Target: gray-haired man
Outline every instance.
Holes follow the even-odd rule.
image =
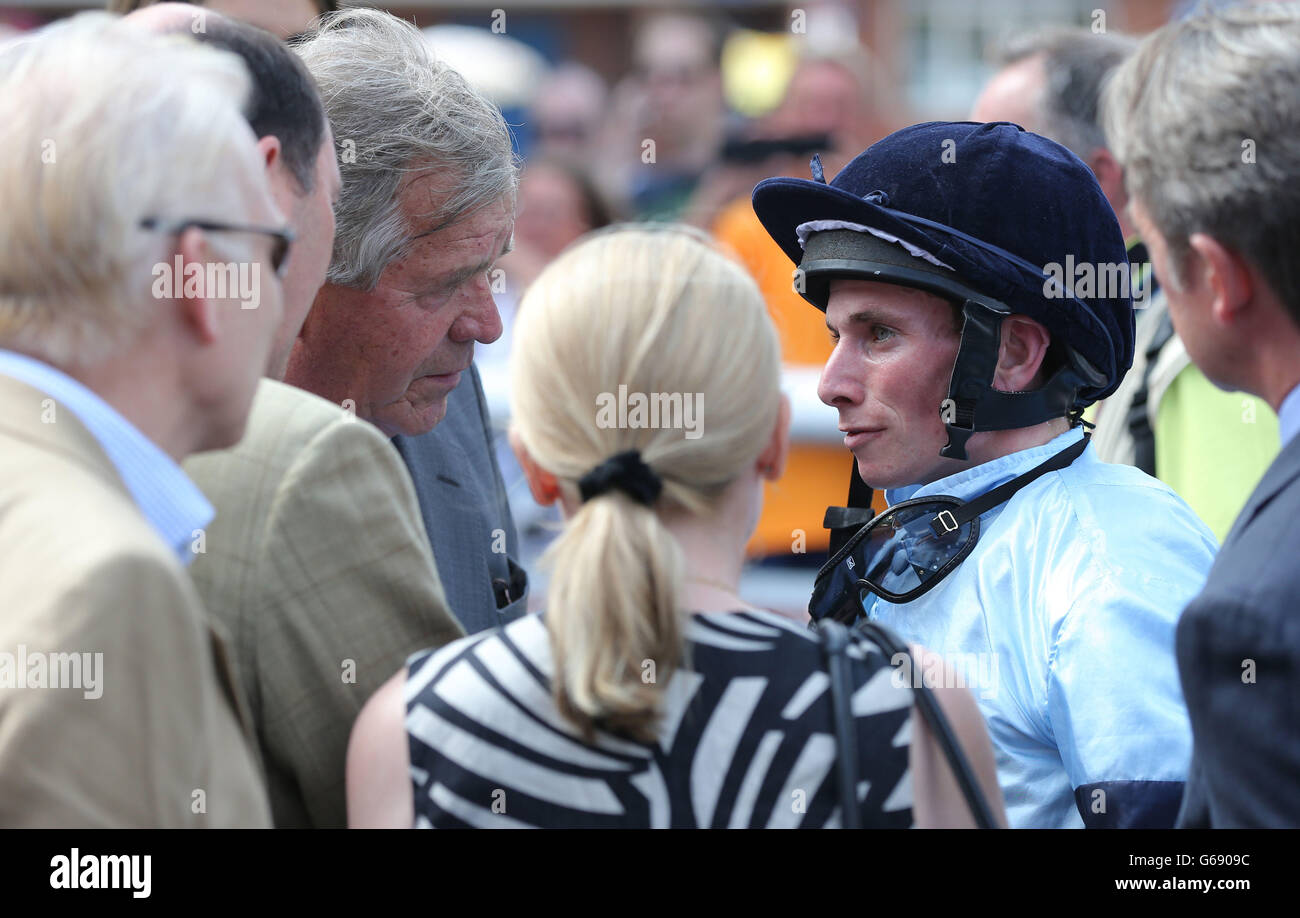
[[[1300,691],[1300,617],[1295,613],[1300,577],[1296,562],[1300,531],[1300,281],[1294,254],[1300,245],[1300,198],[1293,178],[1300,173],[1300,110],[1293,101],[1300,78],[1300,6],[1261,4],[1198,14],[1155,32],[1117,73],[1105,102],[1108,135],[1125,169],[1135,217],[1165,283],[1171,316],[1191,358],[1218,387],[1256,394],[1278,412],[1283,446],[1226,537],[1202,592],[1188,605],[1177,627],[1177,660],[1193,733],[1193,755],[1178,825],[1188,827],[1300,827],[1300,735],[1295,706]]]
[[[453,610],[469,633],[498,625],[523,613],[526,577],[508,556],[515,551],[515,533],[493,449],[485,402],[473,359],[474,342],[490,343],[502,334],[501,320],[491,294],[494,264],[510,247],[518,172],[507,128],[498,110],[453,70],[433,58],[416,28],[387,13],[355,8],[326,18],[318,32],[296,48],[320,87],[340,153],[343,188],[338,207],[333,261],[290,359],[287,381],[351,409],[392,437],[412,473],[437,564]]]

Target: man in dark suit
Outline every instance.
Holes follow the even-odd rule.
[[[1300,201],[1292,187],[1300,169],[1300,111],[1294,104],[1294,88],[1300,80],[1300,14],[1293,8],[1246,6],[1215,13],[1206,11],[1154,33],[1116,75],[1107,99],[1108,131],[1126,171],[1135,217],[1168,295],[1171,316],[1190,356],[1216,386],[1258,395],[1278,412],[1282,448],[1228,534],[1202,592],[1185,610],[1177,630],[1178,663],[1193,732],[1193,757],[1178,823],[1182,827],[1300,826],[1300,605],[1300,563],[1300,276],[1293,261],[1300,246]]]
[[[414,437],[397,436],[393,441],[410,471],[449,604],[467,633],[471,634],[508,623],[526,612],[526,573],[513,560],[519,556],[518,537],[494,450],[489,417],[477,367],[472,365],[457,388],[448,396],[446,417],[429,433]]]

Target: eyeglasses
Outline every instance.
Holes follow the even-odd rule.
[[[1045,473],[1067,467],[1087,448],[1087,434],[1080,441],[1059,452],[1026,473],[969,502],[945,494],[900,502],[868,522],[819,570],[808,606],[813,621],[828,617],[849,624],[862,614],[861,600],[868,591],[891,603],[907,603],[920,597],[943,581],[970,553],[979,539],[979,516],[1011,498],[1015,493]]]
[[[191,227],[212,232],[248,232],[268,236],[273,239],[273,246],[270,258],[271,265],[277,277],[283,279],[291,246],[295,238],[293,231],[287,228],[282,229],[238,224],[226,224],[208,220],[194,219],[174,221],[166,221],[152,217],[142,218],[139,225],[144,229],[178,235]]]

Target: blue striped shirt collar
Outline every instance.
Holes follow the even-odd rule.
[[[190,547],[197,531],[206,528],[215,515],[212,505],[176,462],[94,392],[68,375],[42,362],[18,353],[0,349],[0,373],[40,390],[52,398],[58,407],[70,411],[91,433],[111,461],[139,510],[184,566],[195,557]]]

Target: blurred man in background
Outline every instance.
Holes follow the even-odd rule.
[[[189,0],[179,0],[186,5],[191,5],[263,28],[282,40],[292,39],[306,32],[318,16],[338,9],[337,0],[276,0],[272,3],[265,0],[199,0],[193,3]],[[158,4],[159,0],[108,0],[107,9],[111,12],[126,14]],[[199,32],[201,27],[195,27],[192,31]]]
[[[1148,252],[1130,218],[1122,168],[1108,147],[1098,116],[1101,91],[1110,75],[1133,52],[1137,42],[1128,36],[1084,30],[1053,28],[1024,35],[1006,45],[999,59],[1000,68],[974,105],[973,121],[1011,121],[1065,145],[1091,168],[1116,213],[1127,242],[1135,280],[1147,288],[1133,295],[1139,307],[1134,362],[1119,390],[1096,407],[1093,441],[1103,461],[1133,464],[1171,484],[1221,540],[1278,449],[1278,428],[1272,409],[1256,398],[1218,391],[1191,362],[1170,320],[1166,298],[1151,275]]]
[[[876,139],[884,129],[884,113],[872,103],[883,93],[871,80],[874,67],[866,50],[854,44],[830,55],[808,53],[799,60],[780,105],[754,127],[754,137],[774,142],[816,139],[817,149],[826,156],[828,175]],[[777,175],[802,175],[807,173],[809,153],[774,154],[750,169],[710,228],[715,237],[737,255],[760,286],[780,337],[784,365],[802,369],[809,390],[832,352],[832,342],[823,328],[810,320],[811,308],[797,288],[789,260],[763,228],[749,203],[753,187],[762,178]],[[763,511],[748,550],[751,556],[814,569],[826,560],[831,536],[822,525],[825,507],[844,503],[850,467],[840,444],[793,443],[782,479],[765,484]]]
[[[722,147],[726,116],[719,65],[722,35],[713,22],[703,16],[682,12],[652,14],[642,22],[633,39],[633,71],[612,92],[600,161],[602,186],[620,206],[625,206],[640,219],[673,220],[681,216],[702,175],[714,164]]]
[[[566,61],[549,73],[539,86],[529,114],[529,119],[533,125],[535,145],[530,155],[579,164],[590,167],[593,154],[593,146],[599,137],[602,122],[606,115],[608,90],[602,78],[590,68],[573,61]]]
[[[261,157],[240,109],[250,90],[248,73],[235,56],[150,37],[99,14],[87,14],[37,34],[0,54],[0,117],[14,152],[0,161],[0,402],[0,659],[10,665],[0,696],[0,825],[106,827],[267,826],[270,817],[224,629],[205,613],[183,568],[213,509],[177,463],[190,453],[229,446],[241,438],[258,381],[270,359],[282,314],[280,275],[292,238],[272,197]],[[229,270],[253,283],[230,291]],[[32,666],[43,655],[62,662]]]

